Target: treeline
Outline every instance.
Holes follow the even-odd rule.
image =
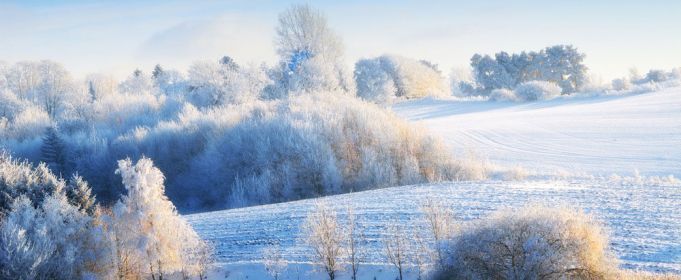
[[[586,55],[570,45],[556,45],[537,51],[524,52],[510,54],[504,51],[491,55],[475,54],[470,61],[470,70],[465,69],[451,72],[450,81],[453,96],[482,96],[494,101],[506,101],[523,102],[550,99],[563,95],[585,94],[636,93],[648,92],[664,87],[680,85],[681,76],[681,68],[676,68],[669,71],[651,70],[643,76],[635,68],[630,70],[629,77],[614,79],[611,83],[606,84],[593,77],[588,75],[588,67],[583,63]]]
[[[119,159],[150,157],[166,176],[167,194],[180,210],[220,209],[275,202],[390,186],[442,180],[477,179],[485,176],[485,171],[468,168],[466,162],[454,159],[440,140],[405,122],[374,103],[389,104],[392,100],[442,94],[446,91],[443,78],[436,65],[393,55],[359,61],[354,73],[344,63],[342,41],[328,26],[325,17],[317,10],[304,5],[291,7],[280,15],[275,41],[280,60],[276,65],[240,65],[227,56],[219,60],[197,62],[190,66],[186,74],[157,65],[150,74],[137,70],[121,82],[102,74],[89,75],[83,81],[74,79],[61,65],[50,61],[20,62],[13,65],[0,64],[0,146],[16,157],[24,158],[35,164],[42,162],[58,177],[68,178],[76,173],[90,183],[100,202],[112,205],[124,191],[124,186],[114,173]]]

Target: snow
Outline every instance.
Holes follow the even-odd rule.
[[[348,207],[354,208],[360,228],[366,232],[370,266],[363,272],[367,278],[394,279],[395,272],[382,255],[381,235],[390,219],[403,220],[411,232],[421,229],[419,206],[427,197],[439,197],[450,205],[461,223],[484,216],[495,210],[520,207],[529,204],[563,205],[583,209],[604,223],[610,232],[612,249],[622,261],[621,267],[648,271],[681,273],[681,181],[670,176],[681,178],[681,88],[672,88],[653,93],[637,95],[564,98],[532,103],[517,103],[426,99],[403,102],[392,107],[400,116],[419,123],[445,138],[457,155],[472,151],[486,158],[495,165],[511,168],[520,166],[536,175],[531,180],[509,181],[454,182],[397,187],[321,198],[342,215]],[[286,261],[296,263],[290,266],[285,279],[312,278],[310,259],[298,228],[315,203],[312,199],[293,202],[190,215],[186,217],[199,234],[216,245],[217,261],[227,279],[264,278],[266,274],[262,263],[262,250],[273,244],[280,244]]]
[[[321,198],[341,214],[349,206],[353,207],[360,227],[364,227],[370,249],[370,262],[385,263],[380,242],[380,235],[389,220],[395,218],[405,221],[411,230],[425,226],[418,221],[420,203],[429,197],[440,197],[450,204],[458,220],[463,221],[478,218],[498,209],[508,207],[520,207],[528,203],[535,203],[579,207],[594,215],[611,230],[611,244],[615,252],[623,261],[623,267],[654,271],[669,271],[681,273],[681,213],[678,209],[681,198],[681,184],[632,185],[604,180],[508,182],[498,181],[447,183],[397,187]],[[186,217],[202,237],[217,244],[218,263],[228,263],[262,261],[261,251],[271,244],[281,244],[285,260],[300,262],[311,261],[299,237],[299,226],[313,206],[313,199],[293,202],[190,215]]]
[[[618,174],[631,176],[637,169],[642,175],[671,176],[681,177],[681,88],[676,87],[641,95],[562,98],[534,103],[518,103],[422,99],[400,103],[393,106],[393,111],[409,120],[423,124],[433,132],[444,137],[457,154],[463,154],[470,150],[496,164],[508,167],[519,165],[540,175],[552,175],[559,173],[602,175]]]

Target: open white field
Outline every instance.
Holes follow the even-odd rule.
[[[458,155],[470,150],[496,164],[506,167],[521,166],[540,175],[552,175],[556,173],[603,175],[617,174],[630,176],[636,170],[645,175],[667,176],[671,174],[681,178],[681,88],[676,87],[646,94],[623,96],[579,97],[567,99],[560,99],[531,103],[502,103],[482,101],[466,102],[451,100],[416,100],[394,105],[393,110],[409,120],[421,123],[433,132],[444,137]]]

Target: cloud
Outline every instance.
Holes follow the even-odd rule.
[[[242,16],[234,15],[224,15],[208,20],[195,20],[183,22],[161,31],[155,33],[142,43],[135,54],[138,60],[154,63],[169,63],[184,66],[196,60],[217,59],[225,55],[229,55],[241,63],[260,62],[272,62],[275,58],[274,48],[272,44],[273,32],[273,26],[264,21],[260,21]]]

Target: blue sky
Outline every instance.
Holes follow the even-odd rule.
[[[308,1],[327,15],[330,25],[345,39],[347,64],[352,64],[356,59],[390,53],[434,61],[446,72],[455,67],[466,67],[473,53],[492,53],[502,50],[508,51],[535,50],[554,44],[573,44],[588,55],[586,62],[593,73],[607,79],[625,75],[632,66],[644,71],[650,68],[670,69],[681,65],[681,1],[392,1]],[[61,62],[77,76],[92,72],[110,72],[120,76],[131,72],[134,68],[151,69],[156,63],[183,70],[193,61],[218,58],[223,55],[230,55],[240,63],[276,62],[272,38],[278,13],[296,1],[229,1],[3,1],[0,5],[0,60],[11,62],[22,60],[49,59]]]

